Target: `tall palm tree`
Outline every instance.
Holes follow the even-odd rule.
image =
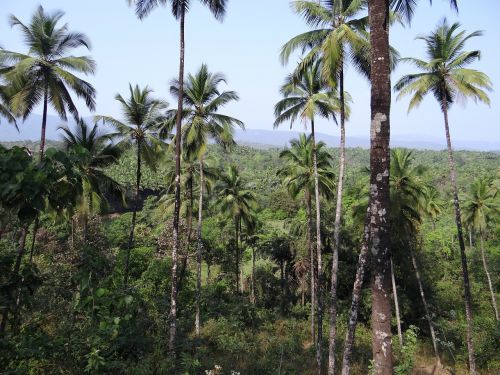
[[[236,290],[240,293],[239,276],[240,250],[242,228],[242,224],[252,225],[253,221],[253,214],[257,207],[257,201],[254,192],[249,189],[240,175],[236,165],[230,165],[226,172],[220,176],[218,190],[218,201],[220,209],[223,213],[232,218],[234,225],[235,235],[234,239],[236,250],[235,274],[236,278]]]
[[[369,227],[370,243],[374,255],[372,259],[373,270],[371,279],[372,293],[372,327],[373,337],[372,346],[374,365],[374,369],[377,374],[392,374],[393,370],[390,319],[390,302],[388,298],[390,286],[389,277],[390,270],[389,255],[390,234],[388,221],[385,216],[389,211],[389,179],[390,157],[389,153],[391,97],[389,27],[390,11],[391,7],[411,21],[412,14],[418,0],[368,0],[368,9],[371,51],[370,55],[371,99],[371,108],[370,185],[374,188],[370,189],[370,219],[366,221]],[[349,364],[343,367],[343,374],[349,374]],[[453,7],[457,9],[457,0],[449,0]]]
[[[20,28],[26,44],[29,50],[27,54],[19,53],[0,49],[0,65],[6,65],[6,72],[4,76],[9,85],[9,92],[10,106],[13,112],[26,119],[41,101],[43,105],[43,111],[40,146],[40,159],[44,154],[48,104],[57,112],[61,119],[66,120],[68,110],[78,122],[79,113],[69,91],[73,91],[86,105],[90,110],[95,110],[95,90],[91,84],[76,76],[73,72],[85,74],[93,74],[96,67],[94,60],[88,56],[80,56],[66,55],[69,51],[81,47],[90,48],[90,40],[82,33],[69,31],[67,24],[59,26],[61,20],[64,14],[61,10],[48,14],[40,5],[33,15],[29,24],[23,24],[15,15],[10,15],[9,21],[11,26]]]
[[[438,366],[441,365],[434,326],[424,291],[415,251],[417,240],[417,235],[420,230],[420,225],[424,214],[432,217],[438,206],[437,199],[431,187],[422,181],[422,174],[425,168],[421,165],[413,166],[414,158],[412,152],[405,150],[397,149],[391,151],[391,173],[390,177],[391,191],[391,225],[393,236],[393,244],[409,249],[409,253],[415,273],[423,305],[431,336],[434,352]],[[391,259],[391,272],[395,299],[397,303],[397,298]],[[398,333],[401,345],[402,341],[398,310],[396,311],[398,319]]]
[[[114,97],[121,105],[124,122],[109,116],[95,116],[96,122],[101,121],[114,127],[115,132],[110,134],[112,138],[118,140],[120,146],[124,147],[128,146],[135,147],[136,157],[136,179],[134,205],[133,206],[131,227],[127,249],[124,273],[124,286],[128,285],[129,262],[130,252],[133,245],[136,218],[139,202],[140,186],[142,174],[141,169],[143,160],[150,169],[156,170],[156,163],[159,152],[164,144],[159,140],[159,129],[164,119],[160,112],[167,107],[167,103],[152,97],[152,90],[147,87],[141,89],[137,84],[134,88],[130,83],[129,88],[129,98],[125,99],[119,93]]]
[[[170,5],[171,12],[175,19],[179,21],[180,32],[179,35],[180,40],[179,53],[179,72],[178,79],[179,89],[177,113],[175,130],[176,134],[181,134],[183,106],[183,100],[185,53],[185,16],[189,9],[192,2],[191,0],[127,0],[129,4],[135,4],[135,10],[137,15],[140,19],[144,19],[155,8],[161,5]],[[173,356],[175,352],[176,328],[177,306],[177,252],[179,244],[179,222],[180,198],[181,149],[181,138],[177,136],[175,144],[176,177],[175,196],[175,201],[173,225],[172,273],[171,299],[170,310],[170,329],[168,350]],[[222,20],[225,14],[227,0],[199,0],[203,5],[207,6],[217,20]]]
[[[122,192],[121,186],[113,179],[105,174],[104,169],[118,162],[124,150],[117,145],[111,143],[108,135],[99,133],[97,123],[91,128],[81,119],[77,124],[76,129],[72,130],[68,127],[63,127],[59,128],[63,133],[63,141],[66,149],[78,155],[78,162],[76,165],[82,177],[82,194],[77,200],[77,209],[78,213],[83,219],[83,241],[87,244],[88,234],[88,219],[90,215],[100,211],[106,207],[106,194],[111,194],[121,196]]]
[[[472,307],[468,269],[462,227],[462,223],[456,178],[456,170],[451,141],[448,117],[448,111],[457,98],[465,99],[471,98],[475,101],[481,101],[489,104],[489,99],[485,90],[491,90],[492,86],[487,74],[464,67],[480,58],[480,50],[464,51],[465,43],[471,38],[483,35],[478,31],[467,35],[464,30],[459,32],[460,24],[455,23],[450,26],[445,18],[430,35],[416,38],[425,41],[428,61],[415,58],[406,58],[401,60],[414,64],[421,72],[404,76],[395,84],[395,91],[399,92],[398,98],[407,95],[411,95],[408,111],[418,106],[428,93],[432,93],[440,105],[444,120],[448,152],[448,157],[455,212],[455,218],[461,255],[464,290],[464,298],[467,323],[467,338],[470,372],[475,374],[475,363],[473,341]]]
[[[282,47],[281,56],[282,62],[286,63],[293,52],[297,50],[309,50],[303,60],[299,65],[298,70],[302,70],[309,64],[319,58],[323,64],[322,76],[333,88],[338,84],[340,104],[340,157],[337,190],[337,199],[334,229],[330,303],[330,337],[328,371],[329,375],[334,373],[335,364],[336,318],[337,313],[336,298],[338,262],[338,250],[340,242],[340,236],[343,188],[345,164],[345,141],[346,99],[344,93],[344,74],[345,66],[349,63],[364,75],[369,77],[369,44],[366,26],[368,21],[366,16],[360,17],[360,13],[366,11],[366,1],[352,0],[339,0],[324,2],[313,0],[300,0],[291,2],[295,12],[301,15],[309,26],[314,28],[321,27],[294,37]]]
[[[487,279],[491,297],[493,310],[497,321],[499,320],[499,316],[495,294],[487,264],[484,248],[484,239],[487,232],[488,224],[492,222],[497,218],[500,211],[500,205],[495,195],[495,191],[491,188],[487,179],[483,178],[475,180],[470,188],[465,207],[464,206],[465,215],[464,222],[468,223],[475,232],[479,234],[481,255],[483,266]]]
[[[286,164],[278,171],[278,175],[281,179],[291,197],[295,199],[299,194],[303,194],[306,207],[307,221],[306,239],[308,254],[310,261],[311,313],[311,337],[316,344],[315,313],[315,303],[316,299],[315,288],[315,259],[312,244],[312,225],[313,221],[311,200],[314,197],[315,183],[312,135],[300,134],[299,139],[292,139],[290,148],[282,151],[279,156],[284,159]],[[327,198],[332,198],[334,194],[334,180],[335,176],[332,170],[332,165],[333,159],[330,153],[326,149],[326,144],[319,141],[316,145],[317,166],[319,187],[319,192]]]
[[[233,101],[239,100],[237,93],[233,91],[219,91],[219,85],[226,82],[226,78],[220,73],[210,73],[206,64],[202,65],[194,75],[188,74],[183,92],[184,114],[185,127],[182,131],[183,146],[187,155],[195,155],[199,162],[199,201],[197,231],[197,286],[196,319],[195,323],[196,335],[200,334],[201,267],[203,242],[202,237],[203,200],[205,183],[203,166],[208,142],[212,140],[224,147],[234,146],[233,132],[236,125],[244,130],[244,123],[232,117],[218,113],[221,107]],[[180,95],[179,82],[175,80],[171,87],[171,93],[175,96]]]
[[[275,128],[285,122],[290,122],[291,126],[299,117],[306,125],[309,121],[311,128],[311,137],[313,149],[313,162],[315,185],[316,229],[316,242],[318,279],[317,288],[318,318],[317,357],[318,371],[321,371],[322,353],[321,345],[322,337],[322,302],[321,293],[323,273],[322,264],[322,253],[320,199],[315,134],[315,119],[318,115],[327,119],[332,118],[336,123],[336,118],[335,114],[339,111],[339,105],[338,100],[334,95],[322,77],[321,72],[322,66],[320,62],[315,62],[302,72],[299,77],[292,74],[287,77],[285,83],[280,90],[284,98],[275,105],[275,113],[276,119],[274,124]]]

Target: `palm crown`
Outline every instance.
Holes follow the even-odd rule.
[[[464,67],[480,58],[480,50],[464,51],[465,43],[471,38],[482,35],[479,30],[467,35],[464,31],[459,31],[460,23],[455,23],[449,26],[445,18],[430,35],[417,38],[426,42],[427,61],[415,58],[404,58],[400,60],[415,65],[421,72],[404,76],[395,84],[395,91],[399,92],[398,98],[407,95],[412,96],[409,106],[409,111],[418,106],[428,93],[432,93],[440,104],[442,109],[447,109],[458,99],[471,98],[476,101],[481,101],[489,104],[489,99],[486,91],[491,90],[492,86],[491,82],[487,75],[479,71]]]
[[[0,49],[0,64],[12,64],[5,69],[5,78],[10,84],[9,94],[10,104],[14,112],[26,118],[43,98],[47,97],[51,105],[61,118],[66,119],[67,110],[78,120],[78,111],[70,93],[69,89],[75,92],[78,97],[83,99],[90,110],[94,110],[96,92],[92,85],[78,77],[74,73],[93,74],[96,67],[94,60],[87,56],[77,56],[67,55],[68,52],[79,47],[90,49],[90,41],[84,34],[77,32],[69,32],[67,24],[57,27],[64,14],[61,10],[48,15],[40,6],[32,17],[30,23],[26,25],[13,15],[10,16],[10,24],[20,28],[29,50],[27,54],[19,53]]]
[[[135,4],[135,10],[138,17],[142,19],[148,16],[153,9],[161,5],[165,5],[169,4],[172,14],[176,19],[180,19],[182,14],[185,14],[190,8],[192,1],[190,0],[128,0],[128,4]],[[226,8],[226,0],[199,0],[204,5],[206,5],[217,19],[221,19],[224,17]]]
[[[183,131],[183,143],[187,154],[195,154],[199,156],[204,155],[209,138],[224,146],[234,145],[233,134],[234,125],[244,129],[244,124],[239,120],[229,116],[218,113],[219,109],[230,102],[239,100],[237,93],[233,91],[226,91],[220,92],[218,86],[222,83],[226,83],[225,77],[219,73],[209,73],[207,65],[203,64],[194,76],[190,74],[186,77],[185,86],[183,92],[183,99],[184,105],[183,116],[185,124]],[[179,84],[176,79],[171,86],[171,93],[175,96],[179,96]],[[176,110],[170,112],[174,114]]]
[[[500,211],[500,205],[494,191],[490,185],[488,179],[483,178],[477,180],[472,183],[464,209],[464,221],[474,230],[481,234],[485,233],[489,222],[497,218]]]
[[[291,142],[291,147],[282,151],[279,156],[287,162],[278,172],[289,192],[292,197],[296,197],[301,192],[306,191],[313,196],[314,192],[314,183],[313,149],[312,136],[310,135],[300,134],[299,139],[293,139]],[[325,142],[318,142],[316,146],[318,173],[318,178],[320,193],[324,195],[328,198],[332,197],[334,193],[334,180],[335,176],[332,165],[333,159],[331,155],[327,150]]]
[[[114,139],[118,139],[121,145],[134,144],[139,148],[141,156],[150,168],[155,169],[155,163],[158,155],[158,151],[162,148],[162,143],[159,139],[159,129],[165,119],[161,111],[167,107],[167,103],[152,97],[152,90],[147,87],[141,89],[137,84],[134,88],[129,84],[129,98],[125,99],[119,94],[114,98],[121,103],[124,121],[123,122],[109,116],[96,116],[94,120],[103,122],[109,124],[115,128],[115,132],[108,135]]]

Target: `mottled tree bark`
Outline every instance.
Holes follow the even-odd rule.
[[[448,118],[448,105],[445,97],[443,97],[441,105],[444,117],[446,138],[448,151],[448,159],[450,171],[450,177],[452,188],[455,213],[455,218],[457,229],[457,234],[460,250],[461,259],[464,294],[464,300],[467,324],[467,341],[469,361],[469,366],[470,374],[475,375],[476,373],[475,355],[473,339],[473,327],[472,306],[472,302],[468,269],[462,226],[460,205],[458,197],[458,192],[456,180],[456,168],[452,149]]]
[[[389,0],[368,0],[371,52],[371,134],[370,159],[370,236],[371,266],[372,314],[371,318],[372,332],[372,346],[375,375],[392,375],[393,371],[391,333],[391,313],[390,292],[391,288],[390,271],[390,228],[389,217],[390,201],[389,192],[390,146],[390,116],[391,94],[389,44]]]

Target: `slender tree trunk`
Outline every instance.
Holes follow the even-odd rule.
[[[198,214],[197,235],[197,271],[196,294],[196,316],[195,323],[196,335],[198,338],[200,334],[201,324],[201,315],[200,311],[201,295],[201,275],[202,253],[203,244],[202,241],[202,218],[203,204],[204,184],[203,155],[200,160],[200,186]]]
[[[489,271],[487,266],[487,262],[485,254],[483,240],[484,242],[483,233],[481,233],[480,236],[481,253],[482,261],[485,273],[486,274],[492,302],[492,306],[494,310],[496,320],[499,321],[499,315],[497,306],[496,301],[495,294],[492,283]]]
[[[350,369],[350,362],[351,360],[358,314],[362,288],[365,272],[367,267],[368,255],[368,246],[370,238],[369,221],[371,214],[368,206],[366,214],[364,229],[364,234],[361,246],[355,279],[353,287],[352,300],[349,314],[349,318],[345,341],[342,363],[342,375],[349,375]]]
[[[22,260],[25,250],[26,237],[28,232],[28,228],[24,226],[21,230],[21,234],[19,242],[19,248],[18,252],[12,273],[12,278],[15,282],[14,283],[17,289],[20,268]],[[3,334],[5,331],[8,319],[8,315],[9,309],[7,307],[3,309],[2,315],[2,319],[0,323],[0,334]]]
[[[45,149],[46,133],[47,118],[48,104],[48,88],[47,84],[45,85],[44,94],[43,108],[42,123],[41,132],[40,147],[39,160],[41,161],[43,158]]]
[[[180,18],[180,50],[179,73],[178,81],[179,81],[178,105],[176,122],[175,163],[176,176],[175,181],[175,199],[173,223],[173,237],[172,258],[171,291],[169,321],[170,321],[168,352],[171,356],[175,357],[177,309],[177,270],[179,239],[179,216],[181,201],[180,187],[181,167],[181,132],[183,105],[184,83],[185,36],[185,5],[182,3]]]
[[[256,303],[255,284],[255,249],[253,245],[252,248],[252,268],[251,287],[251,297],[250,299],[252,304],[255,305]]]
[[[312,242],[312,200],[310,192],[306,190],[305,195],[307,215],[307,245],[310,258],[310,279],[311,301],[311,335],[313,342],[315,346],[317,345],[316,336],[315,317],[316,299],[315,266],[315,259],[313,247]]]
[[[244,290],[243,279],[243,267],[242,260],[243,252],[241,236],[242,236],[242,220],[241,216],[239,216],[238,227],[239,228],[238,233],[238,262],[239,262],[241,258],[241,264],[239,263],[240,266],[239,269],[239,277],[240,291],[243,295]]]
[[[403,344],[403,338],[401,326],[401,321],[400,314],[398,297],[394,271],[393,259],[392,257],[390,258],[391,276],[392,288],[393,292],[393,296],[395,308],[395,312],[397,325],[398,337],[400,348],[402,348]]]
[[[343,65],[340,66],[339,73],[340,109],[340,161],[338,181],[336,211],[334,226],[333,251],[332,262],[331,281],[330,304],[329,350],[328,369],[328,375],[334,375],[335,371],[336,332],[337,312],[337,288],[338,260],[338,256],[340,244],[340,237],[343,193],[343,189],[345,162],[345,109],[344,86],[344,78]]]
[[[30,254],[30,263],[32,263],[35,248],[36,240],[36,234],[38,230],[39,224],[39,219],[38,214],[35,219],[35,221],[33,225],[33,234],[31,243]]]
[[[464,298],[467,326],[467,341],[469,361],[469,366],[470,374],[475,375],[476,371],[475,356],[473,338],[472,300],[471,296],[468,268],[463,235],[460,206],[458,196],[458,192],[456,180],[456,168],[453,155],[448,119],[448,112],[446,98],[443,96],[441,105],[443,111],[447,144],[448,152],[448,157],[450,172],[450,178],[453,191],[453,197],[455,212],[455,218],[457,229],[457,234],[460,250],[462,269],[464,292]]]
[[[141,144],[138,140],[137,147],[137,153],[136,157],[137,162],[136,171],[136,187],[134,202],[134,206],[132,216],[131,228],[127,248],[125,264],[124,277],[124,284],[126,288],[128,285],[129,269],[130,253],[133,246],[135,226],[136,224],[136,217],[138,208],[141,176]],[[88,231],[87,230],[87,219],[85,219],[85,227],[84,232]],[[84,234],[84,240],[86,243],[86,234]]]
[[[235,237],[236,255],[236,259],[235,266],[236,266],[235,270],[236,284],[236,289],[238,295],[240,293],[239,276],[239,256],[240,258],[239,249],[239,220],[238,216],[236,217],[235,218]]]
[[[389,0],[369,0],[369,21],[371,49],[371,130],[370,163],[370,242],[372,274],[371,280],[372,298],[372,346],[375,375],[392,375],[393,371],[391,334],[390,269],[390,230],[389,215],[390,205],[389,190],[390,148],[390,115],[391,93],[389,44]]]
[[[317,319],[318,329],[317,337],[316,356],[318,374],[321,374],[322,366],[322,317],[323,319],[322,292],[323,277],[322,270],[322,252],[321,229],[321,218],[320,205],[319,186],[317,161],[314,118],[311,121],[311,130],[313,146],[313,166],[314,170],[315,192],[316,223],[316,240],[317,262],[317,272],[318,276],[317,281],[317,301],[318,309],[317,307],[318,315]]]
[[[193,210],[194,205],[193,188],[193,177],[192,174],[190,179],[189,177],[189,193],[188,191],[189,197],[189,206],[187,214],[188,215],[187,220],[187,235],[188,239],[187,243],[188,243],[187,249],[189,249],[189,245],[191,241],[192,235]],[[188,254],[188,250],[186,250],[186,255]]]
[[[438,349],[436,336],[432,320],[426,299],[420,274],[413,246],[410,243],[410,254],[416,277],[422,302],[426,316],[426,319],[428,323],[432,341],[434,352],[436,359],[438,367],[441,367],[441,363]]]

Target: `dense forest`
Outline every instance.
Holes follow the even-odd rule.
[[[27,23],[11,15],[9,23],[23,34],[27,54],[0,48],[0,126],[16,126],[41,105],[43,112],[40,142],[3,142],[0,151],[0,374],[327,374],[494,374],[500,372],[500,328],[497,302],[500,285],[500,153],[492,152],[453,151],[448,114],[457,98],[489,103],[487,92],[493,88],[487,74],[465,67],[479,59],[479,51],[467,51],[467,39],[481,36],[480,31],[469,34],[445,20],[419,41],[426,47],[427,59],[403,58],[388,43],[389,20],[410,21],[417,2],[376,0],[292,1],[292,7],[312,29],[284,43],[279,57],[285,65],[297,50],[304,55],[280,88],[284,98],[275,104],[275,127],[303,122],[308,130],[283,149],[237,145],[233,130],[246,124],[226,113],[225,106],[240,99],[225,76],[202,64],[194,72],[184,72],[184,24],[190,1],[129,1],[141,20],[159,5],[168,5],[180,27],[180,70],[169,89],[177,104],[172,108],[149,88],[130,84],[129,91],[115,95],[122,111],[119,118],[99,113],[90,122],[81,119],[73,97],[79,97],[89,110],[95,110],[96,90],[80,76],[92,76],[97,63],[88,56],[72,56],[74,48],[90,48],[89,38],[62,23],[63,11],[48,12],[40,6]],[[440,104],[448,148],[442,151],[389,149],[390,90],[394,89],[400,96],[411,95],[410,110],[416,109],[426,94],[432,94]],[[349,64],[372,82],[371,149],[345,148],[345,129],[356,102],[345,88],[344,69]],[[315,139],[315,120],[322,117],[339,126],[341,143],[337,149]],[[76,123],[59,128],[60,140],[46,140],[48,106],[63,120],[73,117]],[[400,78],[391,89],[390,74],[393,64],[411,62],[417,72]],[[224,17],[226,1],[201,1],[219,21]]]

